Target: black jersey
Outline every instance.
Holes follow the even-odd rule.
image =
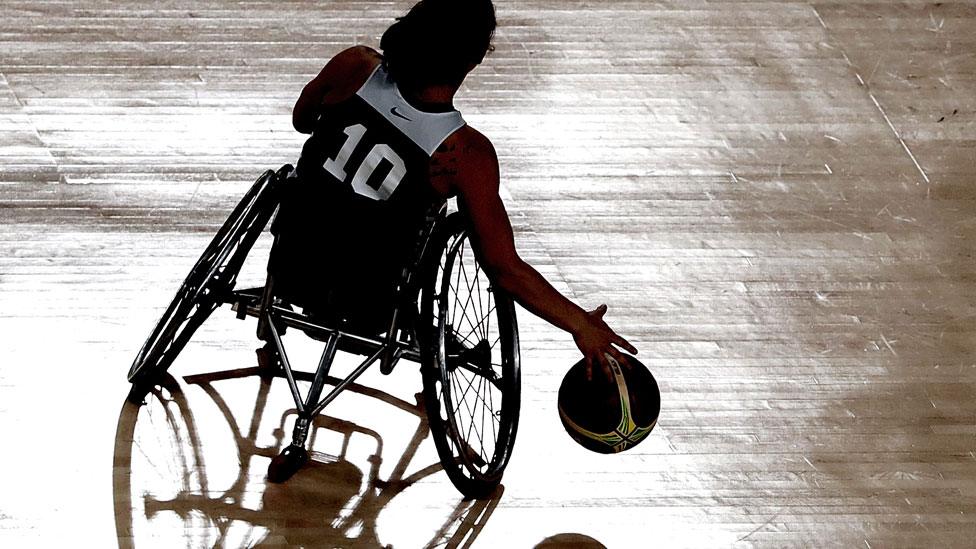
[[[382,312],[388,309],[398,277],[405,263],[410,260],[427,212],[439,200],[428,181],[431,155],[445,139],[465,124],[458,111],[435,113],[420,111],[405,100],[381,64],[353,97],[324,108],[311,137],[306,142],[296,168],[297,181],[288,186],[275,227],[278,238],[269,268],[285,296],[299,305],[328,308],[343,318],[364,316],[385,323]]]

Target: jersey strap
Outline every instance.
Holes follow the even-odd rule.
[[[357,95],[430,156],[434,153],[441,143],[454,132],[466,124],[458,110],[442,113],[431,113],[418,110],[408,103],[402,96],[392,79],[380,64],[362,87],[357,91]]]

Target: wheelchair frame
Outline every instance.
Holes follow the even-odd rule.
[[[128,399],[137,405],[164,373],[195,331],[218,306],[229,303],[239,319],[258,318],[257,336],[266,343],[258,352],[258,361],[266,373],[285,377],[298,412],[291,443],[269,466],[269,481],[284,482],[309,459],[305,445],[311,423],[317,415],[378,360],[383,374],[389,374],[402,357],[421,363],[427,417],[443,467],[456,487],[466,496],[485,497],[494,491],[510,458],[518,423],[520,391],[518,337],[514,306],[510,297],[494,288],[472,253],[467,255],[474,264],[473,284],[464,266],[458,267],[458,285],[463,273],[468,292],[461,319],[456,316],[457,305],[463,298],[451,279],[456,262],[463,264],[467,237],[461,213],[447,215],[446,203],[432,209],[418,237],[413,260],[402,269],[389,326],[384,336],[369,336],[314,322],[308,314],[296,312],[275,297],[274,277],[269,274],[264,288],[234,290],[236,277],[254,243],[277,211],[283,186],[293,184],[294,172],[289,164],[274,172],[266,171],[244,196],[191,271],[172,302],[138,354],[128,375],[133,385]],[[289,327],[326,343],[306,395],[303,399],[296,376],[281,338]],[[333,360],[338,350],[367,357],[323,397]],[[487,314],[476,323],[464,311],[476,292],[481,314],[486,310],[481,293],[487,295]],[[494,311],[498,336],[493,343],[489,332]],[[495,411],[492,387],[498,389],[499,410]],[[463,336],[458,328],[463,319],[471,330]],[[484,449],[489,434],[494,437],[491,452]],[[474,424],[481,405],[481,430]],[[453,289],[454,311],[447,310]],[[473,402],[468,396],[478,378]],[[467,422],[458,413],[471,412]],[[492,433],[485,428],[486,417]],[[480,441],[480,451],[472,446]],[[484,276],[486,288],[479,281]]]

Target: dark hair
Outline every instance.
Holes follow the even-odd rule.
[[[479,64],[488,51],[492,50],[491,42],[496,25],[494,6],[490,0],[421,0],[386,30],[381,39],[380,46],[383,51],[384,63],[394,81],[406,87],[415,89],[425,85],[440,84],[460,84],[471,64]]]

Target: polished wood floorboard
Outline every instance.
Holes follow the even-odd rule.
[[[234,203],[260,171],[296,160],[303,139],[290,128],[289,111],[302,86],[334,52],[356,43],[372,44],[409,2],[3,1],[0,8],[0,426],[0,546],[7,547],[334,547],[958,547],[973,547],[976,520],[976,2],[498,1],[497,49],[470,78],[457,102],[468,120],[492,139],[500,155],[504,193],[523,256],[584,307],[609,304],[608,321],[635,344],[663,387],[662,420],[647,442],[628,453],[609,457],[585,453],[564,436],[554,397],[563,372],[576,358],[571,338],[522,311],[523,401],[519,441],[502,490],[486,502],[462,501],[440,470],[414,399],[421,383],[415,366],[403,363],[390,378],[368,373],[362,383],[378,390],[341,396],[317,425],[314,464],[282,487],[266,484],[263,470],[292,425],[288,387],[243,372],[193,377],[254,366],[253,324],[218,310],[171,369],[178,387],[142,409],[123,405],[128,364],[180,281]],[[260,242],[244,278],[259,284],[267,242]],[[297,360],[315,361],[316,346],[293,336]]]

